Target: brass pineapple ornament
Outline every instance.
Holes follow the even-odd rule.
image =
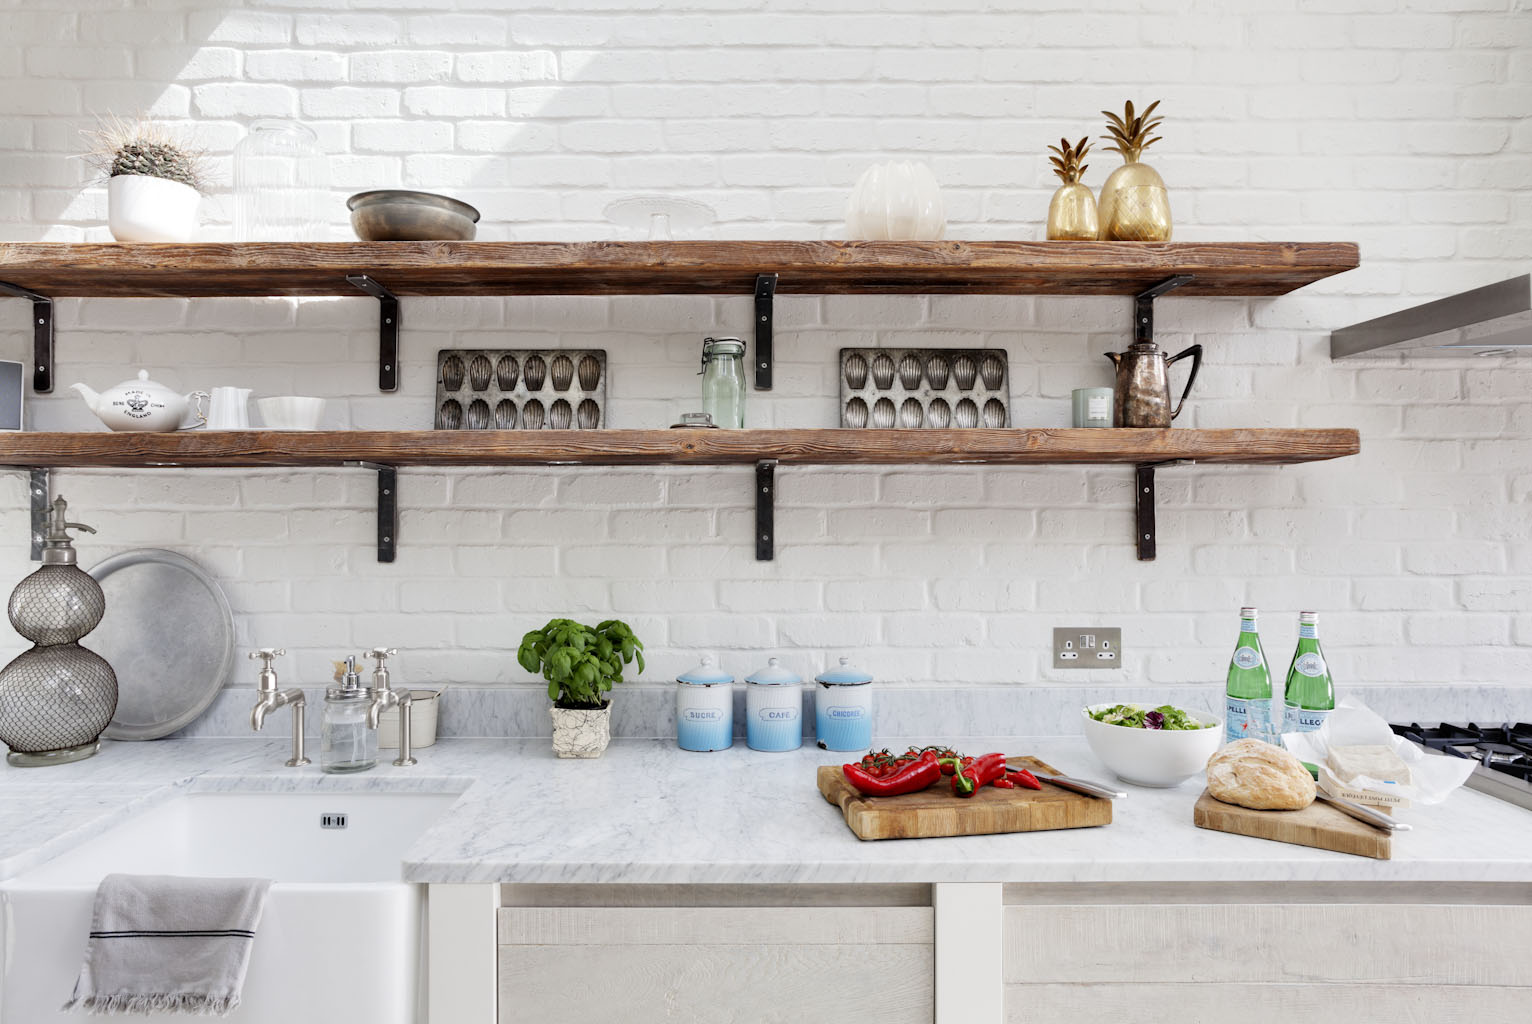
[[[1087,137],[1072,145],[1062,138],[1058,146],[1048,146],[1049,151],[1054,154],[1050,159],[1054,172],[1064,184],[1053,194],[1049,208],[1046,236],[1048,240],[1097,240],[1099,231],[1097,205],[1093,192],[1080,181],[1089,166],[1082,163],[1091,147]]]
[[[1161,177],[1153,168],[1140,161],[1143,151],[1161,138],[1153,134],[1164,118],[1152,116],[1159,103],[1158,99],[1136,116],[1132,101],[1127,102],[1122,116],[1103,110],[1108,122],[1109,135],[1101,137],[1114,143],[1104,148],[1122,155],[1124,163],[1110,174],[1103,186],[1098,204],[1099,238],[1103,240],[1156,242],[1169,241],[1172,233],[1172,222],[1167,190]]]

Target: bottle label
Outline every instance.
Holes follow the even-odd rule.
[[[1262,664],[1263,660],[1258,649],[1251,646],[1240,646],[1233,655],[1233,661],[1236,666],[1244,670],[1254,669]]]
[[[1297,707],[1290,704],[1285,706],[1284,727],[1283,732],[1310,732],[1318,730],[1324,723],[1332,712],[1328,709],[1309,709]]]
[[[1301,623],[1299,633],[1300,638],[1317,639],[1317,624],[1311,623]]]
[[[1300,674],[1312,678],[1316,678],[1324,675],[1326,671],[1326,663],[1322,656],[1314,651],[1301,655],[1295,662],[1295,668]]]
[[[1241,618],[1241,633],[1257,633],[1257,620],[1254,618]]]
[[[1252,700],[1228,696],[1226,700],[1226,742],[1234,742],[1244,739],[1252,739],[1268,740],[1269,701]]]

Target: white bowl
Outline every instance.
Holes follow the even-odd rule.
[[[1093,753],[1123,781],[1135,785],[1154,788],[1173,787],[1204,770],[1207,760],[1222,744],[1224,732],[1221,719],[1195,711],[1186,712],[1192,719],[1212,727],[1193,730],[1157,730],[1128,727],[1096,721],[1090,714],[1112,707],[1121,701],[1088,706],[1082,710],[1085,737]],[[1157,705],[1129,704],[1128,706],[1151,710]]]
[[[317,429],[324,410],[325,400],[318,397],[282,396],[257,399],[256,405],[266,429],[275,430],[312,431]]]

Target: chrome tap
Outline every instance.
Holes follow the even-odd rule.
[[[285,649],[263,648],[248,654],[249,660],[261,659],[263,663],[258,682],[258,700],[251,713],[250,720],[253,731],[260,731],[268,713],[284,706],[292,706],[292,756],[285,764],[289,767],[299,767],[312,763],[305,753],[304,743],[305,695],[301,688],[278,689],[277,675],[272,666],[273,658],[285,655]]]
[[[368,712],[368,726],[374,729],[378,727],[382,713],[390,708],[397,708],[399,713],[399,756],[392,763],[396,766],[411,766],[419,763],[412,755],[411,695],[408,689],[402,692],[392,689],[385,660],[397,654],[396,649],[378,647],[371,650],[366,656],[375,659],[376,665],[372,676],[373,700]]]

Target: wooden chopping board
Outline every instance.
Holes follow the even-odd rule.
[[[1356,820],[1330,805],[1318,800],[1301,810],[1256,810],[1220,802],[1204,790],[1194,807],[1194,823],[1197,827],[1379,859],[1391,859],[1391,834]]]
[[[889,797],[864,796],[848,783],[839,765],[825,765],[818,768],[818,788],[829,803],[839,806],[852,833],[865,840],[962,836],[1061,829],[1104,825],[1112,822],[1112,801],[1090,797],[1044,783],[1041,791],[1019,788],[1008,790],[985,786],[968,799],[954,796],[948,776],[925,791]],[[1032,768],[1050,775],[1062,775],[1051,766],[1031,757],[1009,757],[1010,765]]]

